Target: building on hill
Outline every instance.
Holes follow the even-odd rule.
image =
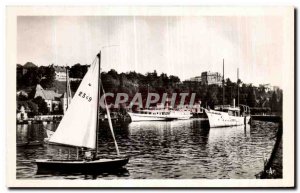
[[[205,71],[207,72],[203,72],[202,71],[201,76],[196,76],[189,79],[188,81],[194,82],[198,82],[204,85],[210,85],[214,84],[218,85],[222,85],[222,77],[220,73],[216,72],[215,72]]]
[[[205,71],[207,72],[202,72],[201,77],[201,83],[207,85],[211,85],[215,84],[218,85],[222,85],[222,77],[220,73],[216,72]]]
[[[67,74],[66,71],[66,67],[62,66],[54,66],[55,74],[55,80],[60,81],[66,81]]]
[[[189,81],[196,82],[200,82],[200,84],[202,79],[201,76],[195,76],[197,77],[193,77],[188,80]]]
[[[62,96],[62,94],[60,94],[56,91],[52,90],[46,90],[41,87],[41,85],[37,84],[37,86],[35,88],[34,98],[40,97],[44,99],[47,104],[47,106],[49,110],[49,112],[51,112],[59,110],[59,105],[61,104],[61,100],[60,99]]]

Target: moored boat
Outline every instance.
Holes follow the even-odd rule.
[[[60,171],[69,172],[90,172],[107,171],[116,169],[122,167],[128,163],[129,159],[128,157],[123,158],[117,157],[115,158],[95,158],[94,160],[88,161],[90,160],[78,159],[59,160],[51,159],[45,159],[37,160],[36,163],[39,171],[40,170],[56,170],[59,168]]]
[[[209,120],[209,123],[210,127],[220,127],[237,126],[244,125],[248,123],[250,118],[250,114],[242,113],[241,115],[240,108],[238,107],[230,107],[226,109],[224,109],[221,111],[211,110],[205,109],[205,113],[206,113]]]
[[[217,106],[215,106],[215,110],[207,109],[205,109],[205,112],[209,120],[209,123],[210,127],[223,127],[236,126],[245,125],[249,122],[250,118],[250,109],[248,106],[239,104],[239,72],[237,69],[237,94],[238,104],[239,105],[235,106],[235,99],[233,99],[233,106],[228,105],[224,105],[225,101],[224,78],[224,58],[223,60],[223,79],[222,83],[223,91],[223,105]]]
[[[150,110],[147,109],[143,110],[139,110],[135,112],[128,112],[129,115],[131,119],[131,121],[135,122],[136,121],[168,121],[173,120],[176,118],[168,117],[170,114],[170,112],[169,111],[161,110]]]
[[[182,120],[186,120],[191,118],[192,116],[191,112],[187,110],[178,110],[170,109],[172,110],[166,109],[146,109],[144,110],[139,110],[135,112],[128,112],[128,113],[130,117],[133,122],[138,121],[163,121]]]

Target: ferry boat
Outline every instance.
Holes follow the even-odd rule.
[[[179,120],[183,120],[190,119],[192,116],[191,112],[187,110],[180,110],[156,109],[145,109],[143,110],[139,110],[135,112],[128,112],[132,122],[139,121],[164,121]]]
[[[167,121],[174,120],[174,118],[170,118],[167,116],[171,114],[170,113],[169,111],[161,110],[154,110],[142,109],[144,110],[139,110],[135,112],[128,112],[128,113],[130,117],[132,122],[139,121]]]

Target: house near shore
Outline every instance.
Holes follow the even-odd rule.
[[[44,99],[47,104],[47,106],[49,110],[49,112],[51,112],[59,110],[59,106],[61,103],[61,98],[63,95],[64,94],[59,94],[58,92],[53,90],[49,90],[43,89],[41,85],[39,84],[37,84],[35,88],[34,95],[33,99],[34,98],[40,97]]]
[[[30,111],[23,106],[20,106],[19,110],[18,108],[17,111],[17,120],[22,121],[23,120],[27,120],[28,118],[27,112]]]

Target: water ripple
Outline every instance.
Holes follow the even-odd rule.
[[[35,165],[32,161],[38,158],[66,158],[69,150],[58,149],[48,145],[38,146],[17,147],[17,178],[58,179],[113,179],[117,178],[124,179],[185,179],[206,178],[210,179],[247,178],[255,178],[255,174],[259,173],[263,167],[263,160],[267,158],[270,154],[275,141],[274,137],[277,130],[277,124],[271,123],[257,122],[251,127],[209,128],[201,127],[201,120],[197,119],[192,120],[165,122],[135,122],[115,131],[116,136],[119,146],[121,152],[130,156],[131,158],[125,169],[111,173],[105,173],[94,175],[70,174],[53,173],[49,174],[39,174]],[[38,140],[42,141],[45,136],[43,127],[55,130],[57,125],[49,124],[45,126],[36,124],[30,125],[17,125],[17,142],[19,143]],[[101,128],[99,133],[99,152],[104,155],[115,153],[114,145],[108,128]],[[75,150],[71,155],[75,157]]]

